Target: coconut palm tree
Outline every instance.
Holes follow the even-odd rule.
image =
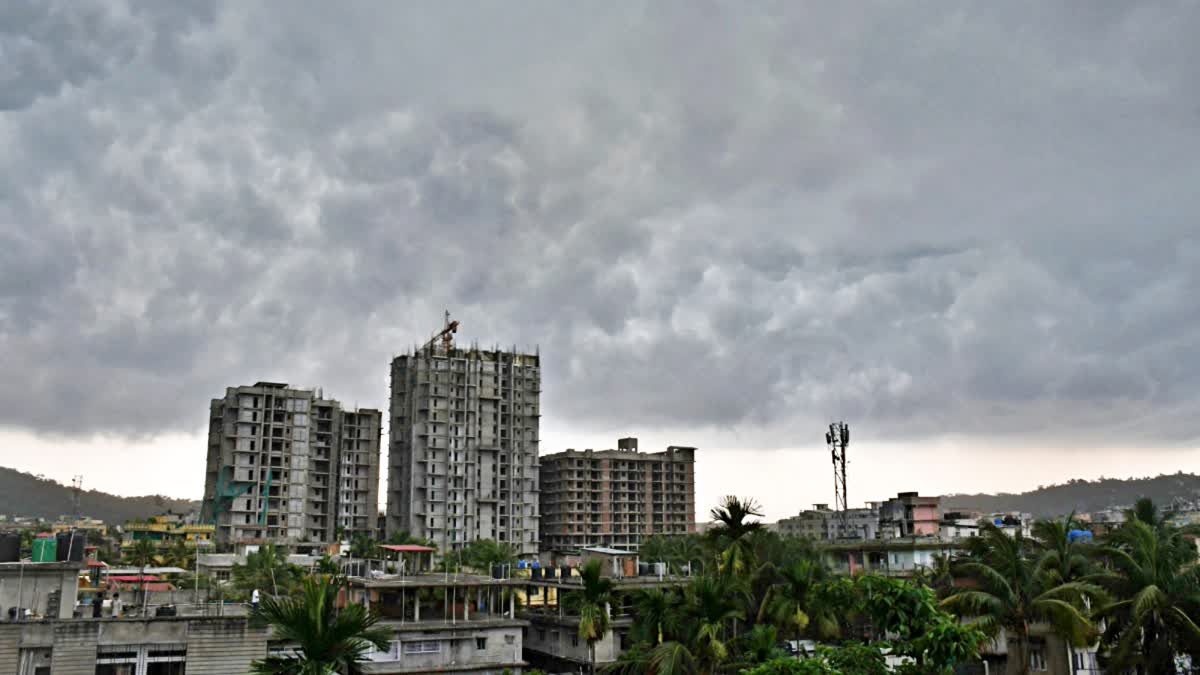
[[[1032,529],[1035,542],[1041,553],[1038,559],[1038,573],[1046,576],[1047,582],[1058,584],[1080,580],[1087,578],[1091,572],[1092,564],[1089,554],[1089,545],[1080,539],[1072,539],[1071,531],[1079,528],[1079,524],[1073,513],[1060,520],[1052,519],[1042,520],[1035,523]]]
[[[392,632],[376,625],[377,617],[369,613],[366,607],[352,604],[338,610],[335,605],[338,594],[345,582],[339,578],[308,577],[304,581],[300,597],[265,597],[253,616],[255,621],[268,623],[273,628],[275,638],[294,646],[294,653],[286,656],[270,656],[252,664],[252,672],[261,675],[330,675],[359,672],[357,665],[371,648],[388,649]]]
[[[764,529],[763,522],[749,518],[762,516],[759,504],[752,498],[743,499],[735,496],[725,496],[718,507],[713,508],[710,512],[713,525],[707,532],[707,536],[721,547],[720,560],[720,569],[728,575],[745,571],[752,553],[751,535]]]
[[[769,610],[776,623],[785,631],[796,636],[809,634],[822,638],[834,638],[839,632],[838,615],[829,604],[822,602],[820,595],[822,584],[830,577],[827,568],[818,561],[803,559],[779,571],[780,583],[776,588]]]
[[[567,596],[564,603],[568,609],[579,614],[579,637],[587,642],[589,654],[589,671],[595,673],[595,644],[608,632],[610,624],[610,607],[613,597],[613,582],[602,575],[602,566],[599,560],[591,560],[580,569],[581,588]]]
[[[970,548],[971,557],[955,566],[955,576],[972,580],[974,587],[958,590],[942,601],[943,606],[963,616],[974,619],[980,629],[995,637],[1003,629],[1008,641],[1008,673],[1026,675],[1030,668],[1030,624],[1037,622],[1048,622],[1053,630],[1075,645],[1086,645],[1094,638],[1094,628],[1082,609],[1084,597],[1099,597],[1100,589],[1093,584],[1077,581],[1063,583],[1039,569],[1037,547],[1019,532],[1010,537],[994,525],[986,524]]]
[[[146,569],[150,564],[154,562],[157,555],[157,549],[154,543],[148,540],[141,540],[134,543],[129,554],[133,562],[139,566],[139,571],[140,601],[144,615],[148,596],[146,588]]]
[[[1200,569],[1194,544],[1185,537],[1185,530],[1170,527],[1157,518],[1152,505],[1140,515],[1128,521],[1109,537],[1108,544],[1100,553],[1116,573],[1103,577],[1102,582],[1112,593],[1114,600],[1098,609],[1097,615],[1106,625],[1100,643],[1107,653],[1107,670],[1114,672],[1162,673],[1175,672],[1174,659],[1178,654],[1191,654],[1194,663],[1200,660]]]

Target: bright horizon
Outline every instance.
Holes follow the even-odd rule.
[[[867,439],[852,442],[848,469],[851,506],[885,499],[905,490],[930,495],[1023,492],[1073,479],[1137,478],[1178,472],[1200,473],[1200,465],[1195,452],[1185,448],[1147,463],[1138,451],[1108,450],[1129,463],[1126,473],[1112,470],[1125,465],[1107,461],[1102,469],[1085,461],[1085,451],[1047,452],[1035,471],[960,474],[962,456],[968,452],[950,440],[919,447],[874,443]],[[203,489],[205,436],[176,435],[147,443],[133,443],[117,440],[80,442],[68,451],[93,452],[106,459],[88,467],[64,466],[53,458],[63,442],[0,431],[1,446],[27,448],[9,468],[47,477],[68,486],[75,475],[84,474],[84,487],[122,496],[160,495],[182,499],[201,500]],[[733,448],[715,449],[699,446],[696,465],[697,521],[708,521],[707,512],[726,493],[755,498],[764,506],[764,520],[775,521],[818,503],[833,503],[832,470],[825,446],[752,452]],[[659,451],[671,443],[657,436],[639,436],[641,452]],[[563,445],[543,454],[568,448],[615,448],[616,435],[609,443],[583,441]],[[174,457],[160,466],[168,475],[159,474],[154,462],[145,462],[146,457]],[[937,468],[931,472],[914,471],[913,464],[928,462]],[[1003,456],[1003,448],[993,447],[985,451],[992,456]],[[759,458],[755,464],[738,460],[749,453]],[[381,509],[385,500],[386,481],[381,487]],[[190,453],[180,452],[183,447],[194,448]]]

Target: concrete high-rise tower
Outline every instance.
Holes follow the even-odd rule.
[[[213,400],[210,407],[210,428],[202,518],[216,525],[217,543],[264,542],[283,544],[332,542],[340,532],[347,537],[359,533],[373,536],[378,505],[381,411],[371,409],[343,410],[339,401],[324,399],[319,391],[292,388],[283,383],[259,382],[252,386],[230,387],[223,398]]]
[[[536,354],[456,348],[445,338],[439,346],[436,339],[424,347],[394,359],[391,365],[389,476],[386,529],[389,536],[398,531],[433,541],[446,554],[476,539],[492,539],[511,544],[520,555],[532,555],[538,552],[539,515],[538,490],[540,359]]]

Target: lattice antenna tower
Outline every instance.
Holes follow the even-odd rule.
[[[826,442],[830,449],[834,473],[835,498],[834,502],[835,508],[839,513],[844,525],[846,518],[848,506],[846,467],[847,461],[847,447],[849,443],[849,426],[843,422],[835,422],[830,425],[826,435]]]
[[[73,514],[77,520],[82,517],[81,508],[81,496],[83,479],[83,475],[75,475],[72,480],[72,506]]]

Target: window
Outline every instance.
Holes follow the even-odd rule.
[[[19,675],[51,675],[52,648],[25,648],[20,650],[20,658],[18,666],[18,671]]]
[[[482,650],[486,649],[486,645],[487,639],[486,637],[476,637],[475,640],[477,650]]]
[[[578,647],[579,645],[579,641],[578,634],[576,634],[578,633],[572,634],[572,647]]]
[[[186,667],[186,646],[182,644],[154,644],[152,645],[102,645],[98,647],[96,661],[95,675],[184,675]]]
[[[541,641],[545,641],[546,639],[546,633],[544,629],[538,629],[538,640]]]
[[[440,652],[441,642],[437,640],[425,640],[423,641],[415,641],[403,643],[403,654],[408,655],[435,654]]]
[[[1046,662],[1043,648],[1039,646],[1035,646],[1031,648],[1030,655],[1030,669],[1034,671],[1046,671]]]

